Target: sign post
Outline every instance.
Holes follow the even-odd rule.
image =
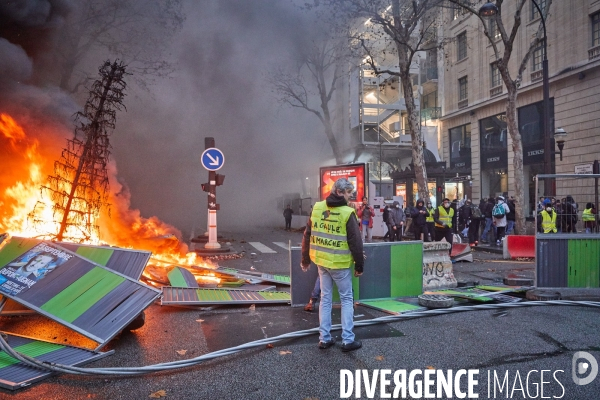
[[[208,193],[208,216],[207,220],[208,230],[208,241],[205,245],[205,249],[220,249],[221,247],[217,240],[217,210],[219,210],[219,204],[216,203],[216,186],[221,185],[224,179],[224,175],[220,175],[215,172],[223,166],[224,162],[224,155],[220,150],[214,147],[215,143],[214,138],[210,137],[205,137],[205,150],[201,156],[201,162],[203,166],[208,172],[209,183],[202,184],[202,189]]]

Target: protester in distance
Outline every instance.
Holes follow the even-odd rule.
[[[505,202],[505,198],[502,196],[498,196],[496,205],[494,206],[492,211],[493,223],[496,229],[496,245],[500,246],[505,235],[506,228],[507,224],[507,215],[510,211],[509,207]]]
[[[363,196],[362,203],[357,211],[359,221],[360,221],[361,236],[363,241],[368,243],[372,242],[372,230],[373,224],[374,210],[368,203],[368,198]]]
[[[562,231],[565,233],[577,233],[576,225],[578,218],[578,207],[572,196],[568,195],[564,200],[563,204],[563,208],[561,218]]]
[[[468,231],[471,220],[471,216],[472,212],[471,207],[472,203],[470,199],[467,199],[462,206],[459,207],[458,212],[458,219],[459,229],[463,238],[468,238]]]
[[[593,203],[588,202],[582,214],[582,218],[584,225],[585,233],[590,233],[595,232],[596,228],[596,216],[597,212]]]
[[[402,241],[403,234],[403,230],[406,220],[406,216],[404,210],[400,206],[399,201],[394,201],[390,210],[388,218],[388,227],[391,227],[390,240],[391,242],[396,241]]]
[[[285,230],[291,230],[291,225],[293,210],[292,210],[290,205],[288,204],[285,209],[284,208],[283,214],[285,221]]]
[[[431,202],[427,202],[426,210],[427,212],[426,220],[427,232],[427,236],[428,236],[426,241],[430,242],[434,240],[435,238],[435,225],[434,216],[435,210],[433,207]]]
[[[556,218],[556,222],[557,232],[560,233],[562,232],[562,224],[563,204],[560,199],[556,199],[554,210],[557,214]]]
[[[539,214],[537,220],[537,228],[538,232],[543,233],[557,233],[556,220],[557,222],[557,214],[552,207],[551,201],[546,199],[545,204],[545,208]]]
[[[387,228],[387,230],[383,237],[383,240],[386,241],[386,239],[390,239],[391,227],[388,223],[389,214],[390,208],[388,204],[385,204],[384,210],[382,215],[383,221]]]
[[[454,209],[451,208],[450,200],[448,198],[444,198],[441,205],[437,207],[434,213],[435,229],[435,233],[436,241],[440,241],[444,238],[452,247],[453,239],[453,235],[452,222],[454,218]],[[451,248],[450,251],[451,254]]]
[[[507,204],[510,211],[506,214],[507,221],[506,234],[506,235],[513,234],[514,234],[515,221],[516,213],[515,199],[512,196],[508,199]]]
[[[354,310],[351,268],[354,262],[354,276],[359,277],[363,272],[364,262],[363,243],[361,239],[357,215],[354,209],[348,206],[348,202],[354,191],[354,186],[345,178],[340,178],[333,184],[330,195],[326,199],[315,204],[303,235],[301,269],[307,272],[311,261],[317,266],[320,280],[321,299],[319,307],[319,349],[327,349],[335,345],[335,339],[331,334],[331,320],[333,285],[334,281],[337,287],[341,303],[342,351],[347,352],[362,348],[362,343],[355,339],[353,318]]]
[[[493,225],[492,211],[494,207],[495,203],[493,197],[489,197],[483,211],[483,214],[485,218],[485,227],[483,232],[481,236],[481,243],[490,243],[491,239],[487,237]]]
[[[422,199],[418,199],[416,205],[413,209],[412,207],[411,213],[413,232],[415,236],[415,240],[420,240],[425,241],[428,237],[427,217],[428,213],[427,208],[426,208]]]

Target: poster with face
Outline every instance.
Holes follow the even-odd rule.
[[[65,251],[50,244],[41,243],[0,269],[0,292],[15,295],[23,292],[31,287],[69,259],[73,257],[73,255]]]
[[[367,173],[366,164],[351,164],[349,165],[325,167],[320,168],[320,199],[324,200],[331,192],[333,185],[337,179],[344,178],[348,179],[354,186],[355,191],[353,193],[350,199],[351,207],[354,202],[361,202],[363,197],[366,196],[365,180]]]

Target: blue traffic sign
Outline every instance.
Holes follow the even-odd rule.
[[[204,168],[209,171],[217,171],[223,166],[224,162],[224,155],[219,149],[215,148],[208,148],[202,153],[201,157],[201,161]]]

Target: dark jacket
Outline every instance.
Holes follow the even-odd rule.
[[[426,224],[427,210],[425,206],[416,206],[412,208],[411,213],[412,223],[418,226],[425,226]],[[424,214],[420,213],[420,211],[424,211],[425,213]]]
[[[515,213],[516,215],[515,209],[515,205],[513,200],[508,200],[507,204],[509,208],[510,211],[506,215],[507,220],[510,221],[515,221]]]
[[[492,218],[492,211],[495,204],[495,202],[493,198],[490,198],[486,204],[484,210],[483,209],[483,214],[485,218]]]
[[[472,204],[468,204],[466,203],[461,207],[459,209],[459,213],[458,211],[459,217],[459,221],[465,224],[466,224],[471,220],[472,214]]]
[[[401,221],[402,223],[406,222],[406,216],[404,210],[400,207],[395,207],[400,205],[399,204],[396,200],[393,204],[389,211],[389,214],[387,223],[393,226],[400,226]]]
[[[355,262],[355,271],[360,273],[363,272],[364,263],[363,248],[363,243],[358,221],[354,213],[352,213],[346,225],[348,246]],[[311,263],[310,256],[310,239],[312,222],[310,217],[309,219],[303,236],[302,245],[302,265],[308,265]],[[326,203],[328,207],[339,207],[347,205],[347,203],[344,197],[334,194],[330,194],[326,199]]]

